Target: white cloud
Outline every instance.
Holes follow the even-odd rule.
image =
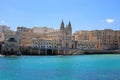
[[[112,19],[106,19],[105,21],[108,23],[112,23],[116,20]]]

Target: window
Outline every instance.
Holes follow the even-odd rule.
[[[13,51],[13,48],[11,48],[11,51]]]

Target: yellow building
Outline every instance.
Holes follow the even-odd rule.
[[[114,49],[119,49],[120,51],[120,30],[116,30],[114,33]]]
[[[92,42],[90,43],[95,43],[96,49],[97,50],[109,50],[120,49],[120,31],[115,31],[111,29],[106,29],[102,30],[98,30],[86,31],[78,31],[74,34],[76,42],[77,41],[79,42],[77,43],[82,42],[90,42],[88,43]]]
[[[91,31],[87,31],[83,30],[85,31],[81,30],[82,31],[76,31],[75,35],[74,33],[75,41],[77,41],[77,48],[84,50],[96,50],[97,48],[96,41],[97,41],[95,36],[93,35]]]
[[[40,35],[32,32],[18,32],[18,34],[20,37],[20,41],[19,42],[20,46],[27,47],[31,47],[32,45],[32,38],[36,38],[42,36],[40,37],[44,37],[44,35]]]

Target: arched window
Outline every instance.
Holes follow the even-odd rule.
[[[13,50],[13,48],[11,48],[11,53]]]
[[[8,49],[9,48],[6,48],[6,52]]]

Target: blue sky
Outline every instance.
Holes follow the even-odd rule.
[[[120,29],[120,0],[0,0],[0,25],[3,24],[5,24],[11,27],[12,30],[16,30],[17,26],[25,26],[29,28],[33,27],[34,26],[46,26],[51,27],[57,29],[59,29],[60,25],[63,19],[66,26],[70,20],[71,22],[74,33],[77,30],[88,30],[103,29],[108,28],[116,30]]]

